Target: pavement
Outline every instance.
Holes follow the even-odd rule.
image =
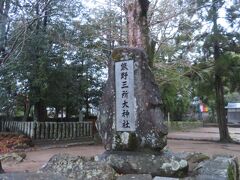
[[[181,132],[170,132],[168,135],[168,139],[179,140],[185,140],[204,141],[212,141],[216,142],[220,140],[218,127],[200,127],[202,128],[198,128]],[[231,137],[235,140],[240,142],[240,127],[229,127],[228,129]]]
[[[169,132],[168,137],[168,142],[167,147],[173,151],[176,152],[200,152],[210,156],[217,155],[231,155],[236,156],[240,161],[240,144],[224,143],[219,142],[219,131],[218,127],[200,127],[202,128],[198,128],[186,131],[180,132]],[[240,142],[240,127],[229,127],[229,132],[232,138],[236,141]]]

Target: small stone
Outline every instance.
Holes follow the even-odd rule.
[[[8,153],[0,155],[0,160],[3,161],[11,161],[22,162],[26,157],[26,153],[21,152],[17,153],[13,152],[15,153]]]
[[[151,174],[152,176],[156,176],[179,177],[183,177],[187,175],[188,168],[188,164],[187,161],[179,158],[173,154],[169,152],[165,153],[165,152],[157,154],[156,152],[154,155],[152,153],[140,152],[123,152],[125,151],[112,152],[106,151],[99,159],[103,160],[104,161],[110,165],[117,173],[122,174]]]
[[[152,179],[154,180],[179,180],[179,178],[163,177],[157,176]]]
[[[152,180],[152,176],[149,174],[129,174],[127,175],[123,175],[118,177],[117,180]]]
[[[185,152],[181,153],[176,153],[176,157],[177,155],[178,157],[183,159],[187,161],[189,166],[189,173],[191,174],[193,171],[197,166],[200,162],[210,159],[209,156],[206,155],[202,153],[194,152],[195,153],[188,152]]]

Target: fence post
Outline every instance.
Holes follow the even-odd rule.
[[[80,135],[80,124],[81,123],[77,122],[76,127],[76,137],[79,137]]]
[[[40,123],[38,122],[36,122],[36,139],[40,139],[41,135],[40,137]]]
[[[77,122],[75,123],[73,123],[73,139],[77,138],[76,137],[76,128]]]
[[[93,122],[91,122],[90,125],[90,137],[93,137]]]
[[[70,133],[71,139],[73,139],[73,135],[74,131],[73,123],[71,121],[70,126]]]
[[[53,135],[53,123],[51,121],[49,124],[50,128],[49,129],[49,139],[52,139]]]

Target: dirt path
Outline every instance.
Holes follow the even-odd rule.
[[[216,154],[228,154],[237,156],[240,160],[240,145],[234,144],[223,144],[212,141],[208,141],[216,138],[218,132],[213,128],[208,129],[204,128],[199,128],[201,129],[196,129],[191,131],[185,132],[170,133],[167,148],[175,152],[182,152],[186,151],[191,152],[201,152],[211,156],[211,155]],[[92,156],[103,153],[104,149],[102,145],[79,145],[79,146],[60,148],[43,149],[41,148],[33,151],[27,152],[27,158],[22,162],[17,164],[12,162],[4,163],[6,162],[2,162],[3,168],[6,172],[22,172],[27,171],[31,172],[36,171],[41,167],[55,154],[62,153],[66,153],[74,155],[87,156]],[[239,135],[240,129],[235,129],[231,131],[234,135]],[[185,138],[194,136],[195,140],[187,140]],[[202,137],[206,138],[202,140],[196,140],[202,138]],[[182,137],[183,141],[180,137]]]
[[[104,152],[104,149],[102,145],[79,145],[81,146],[76,146],[63,148],[63,147],[58,148],[44,149],[37,150],[26,152],[27,156],[25,160],[24,161],[20,163],[6,162],[2,162],[3,169],[7,172],[22,172],[27,171],[32,172],[36,171],[40,168],[54,155],[60,153],[65,153],[73,155],[86,156],[96,156],[94,155],[100,154]]]

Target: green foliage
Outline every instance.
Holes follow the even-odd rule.
[[[23,8],[19,11],[16,10],[15,15],[10,25],[8,48],[14,47],[13,51],[6,64],[0,65],[0,111],[8,113],[8,111],[14,112],[16,105],[18,109],[16,113],[20,110],[24,110],[25,103],[23,98],[16,97],[28,97],[31,106],[35,106],[36,115],[42,114],[41,110],[46,109],[46,107],[53,107],[57,109],[66,109],[68,116],[73,115],[77,115],[79,110],[85,108],[87,112],[90,107],[97,106],[105,79],[102,78],[105,66],[103,62],[104,53],[102,51],[102,47],[106,45],[99,38],[98,30],[94,22],[87,13],[87,9],[84,8],[79,1],[75,1],[71,2],[65,0],[61,1],[51,1],[45,5],[45,1],[39,1],[33,6],[24,4],[25,2],[19,2]],[[13,3],[11,8],[19,9]],[[25,14],[23,18],[22,14]]]
[[[225,95],[226,103],[228,103],[233,102],[231,103],[236,103],[240,102],[240,93],[238,92],[234,92],[230,93],[229,91],[229,93]]]
[[[184,67],[180,64],[170,65],[172,64],[166,65],[164,65],[164,68],[158,69],[158,68],[154,71],[155,75],[155,76],[160,87],[161,96],[163,101],[163,110],[166,117],[168,113],[170,113],[171,119],[180,120],[182,120],[185,113],[188,111],[190,103],[191,95],[191,90],[190,85],[191,81],[186,77],[183,74],[187,72],[187,68]]]
[[[196,128],[202,127],[203,123],[200,121],[188,121],[190,120],[186,121],[185,120],[183,121],[171,121],[169,125],[168,123],[168,127],[169,131],[185,131]]]
[[[234,173],[234,169],[233,165],[229,164],[228,169],[227,167],[228,180],[235,180]]]
[[[11,114],[19,110],[24,110],[24,97],[28,97],[31,105],[35,106],[40,103],[44,108],[51,107],[58,109],[68,109],[69,115],[76,115],[80,109],[87,109],[98,105],[105,79],[105,68],[109,60],[111,51],[114,47],[127,44],[127,32],[124,14],[123,1],[107,1],[109,6],[98,8],[91,11],[83,6],[81,1],[76,0],[70,1],[65,0],[59,1],[41,1],[33,0],[31,5],[21,0],[17,4],[11,1],[9,11],[13,16],[7,16],[9,21],[0,30],[0,34],[7,34],[6,38],[0,40],[9,54],[7,61],[0,65],[0,111]],[[171,118],[180,120],[188,110],[191,99],[195,96],[202,97],[203,101],[210,106],[214,115],[215,99],[215,75],[218,74],[222,76],[226,98],[230,97],[232,92],[239,92],[240,73],[239,46],[240,38],[239,31],[240,23],[239,3],[232,6],[227,5],[227,1],[219,0],[215,1],[199,0],[194,2],[187,0],[178,1],[170,0],[152,3],[149,12],[150,35],[156,44],[154,59],[154,72],[158,82],[163,100],[165,115],[170,111]],[[230,24],[229,28],[222,27],[219,20],[220,16],[219,11],[226,7],[226,17],[220,18]],[[219,48],[219,55],[216,61],[214,58],[214,49],[217,44]],[[4,55],[0,49],[1,59]]]

